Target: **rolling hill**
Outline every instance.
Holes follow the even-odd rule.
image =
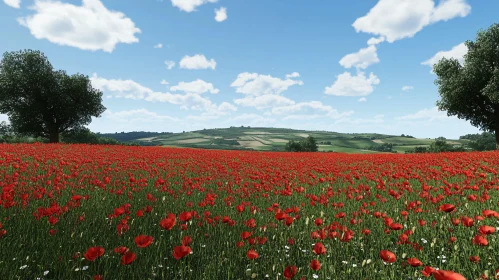
[[[418,146],[428,146],[435,140],[426,138],[416,138],[409,136],[399,136],[370,133],[344,133],[321,131],[311,131],[280,128],[246,127],[229,127],[231,128],[209,129],[205,129],[196,131],[180,133],[163,133],[165,134],[143,132],[139,134],[136,132],[130,132],[142,137],[137,138],[130,135],[126,136],[127,133],[105,134],[98,134],[101,136],[117,139],[127,139],[127,141],[137,141],[149,145],[199,148],[208,149],[247,150],[272,151],[283,151],[286,143],[290,140],[300,140],[310,135],[316,139],[319,147],[319,151],[329,151],[349,153],[378,153],[375,151],[366,150],[370,146],[376,144],[390,143],[394,145],[393,150],[401,153]],[[448,144],[461,145],[468,140],[448,140]]]

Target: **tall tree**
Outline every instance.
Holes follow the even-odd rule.
[[[45,55],[39,51],[27,50],[21,51],[4,53],[3,58],[0,63],[0,113],[7,114],[14,131],[22,135],[39,136],[48,138],[51,143],[58,142],[60,133],[78,130],[91,122],[91,117],[99,117],[106,109],[102,104],[102,92],[92,87],[89,77],[81,74],[69,75],[64,71],[60,70],[55,71]]]
[[[496,149],[499,149],[499,24],[494,24],[486,30],[480,30],[477,35],[475,42],[466,40],[465,44],[468,48],[468,52],[464,57],[464,65],[462,65],[455,59],[450,59],[444,58],[434,65],[434,71],[438,77],[435,82],[438,87],[441,100],[436,103],[440,110],[446,110],[449,117],[454,115],[459,118],[468,120],[473,125],[485,131],[495,132]]]

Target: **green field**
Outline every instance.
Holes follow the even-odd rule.
[[[210,129],[180,133],[172,133],[156,135],[153,137],[145,137],[135,140],[163,146],[184,147],[208,149],[239,150],[276,151],[283,151],[287,142],[291,140],[299,141],[310,135],[315,138],[319,147],[319,151],[326,152],[359,153],[363,154],[379,152],[366,150],[371,146],[377,144],[389,143],[394,145],[393,150],[399,153],[403,153],[418,146],[428,147],[435,140],[426,138],[417,138],[371,133],[344,133],[321,131],[313,131],[286,129],[282,128],[244,127],[230,127],[232,128]],[[464,144],[467,140],[448,140],[449,144],[460,145]],[[112,138],[114,134],[105,135]]]

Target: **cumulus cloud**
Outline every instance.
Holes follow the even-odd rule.
[[[288,74],[286,75],[286,79],[295,78],[301,77],[299,76],[301,75],[297,72],[292,72],[294,73]]]
[[[168,69],[169,70],[173,69],[175,67],[176,63],[175,61],[165,60],[164,62]]]
[[[382,36],[378,38],[370,38],[367,42],[367,43],[369,46],[374,45],[376,45],[380,43],[385,41],[385,37]]]
[[[163,79],[164,80],[161,80],[160,84],[164,85],[168,85],[170,83],[168,82],[167,81]]]
[[[180,82],[178,85],[170,87],[170,90],[175,92],[178,91],[182,91],[188,93],[192,93],[201,94],[207,92],[211,92],[209,93],[215,94],[219,93],[219,89],[215,88],[213,84],[204,81],[200,79],[190,82]]]
[[[458,17],[466,17],[471,11],[471,6],[466,3],[466,0],[440,0],[437,6],[433,0],[379,0],[373,8],[366,15],[355,20],[353,26],[357,32],[363,32],[383,36],[390,43],[400,39],[412,37],[426,26],[441,21],[446,21]]]
[[[107,79],[99,77],[95,72],[90,79],[91,79],[92,86],[102,91],[113,98],[120,98],[136,100],[143,100],[153,102],[164,102],[180,106],[182,109],[193,110],[199,110],[215,114],[217,110],[224,109],[228,109],[228,104],[220,107],[207,98],[197,93],[174,94],[167,92],[166,93],[153,91],[153,90],[138,83],[132,80],[112,79]]]
[[[218,22],[222,22],[226,20],[227,18],[227,9],[224,7],[220,7],[219,9],[215,9],[215,20]]]
[[[139,42],[139,39],[134,35],[141,32],[135,25],[133,21],[120,12],[108,10],[99,0],[83,0],[82,6],[78,6],[71,4],[58,1],[42,0],[35,0],[34,5],[30,8],[36,12],[26,17],[18,18],[18,22],[22,25],[28,28],[33,36],[38,39],[46,39],[53,43],[61,45],[75,47],[80,49],[93,51],[102,50],[106,52],[112,52],[118,43],[127,43],[127,44]]]
[[[179,121],[179,119],[172,117],[164,115],[160,115],[154,112],[152,112],[144,108],[139,109],[129,110],[114,112],[110,110],[106,110],[102,117],[111,119],[117,122],[128,122],[133,123],[163,121]]]
[[[415,88],[412,86],[403,86],[402,89],[402,91],[407,91],[405,92],[413,90]]]
[[[215,70],[217,64],[215,60],[213,59],[208,60],[204,55],[200,54],[197,54],[193,56],[184,56],[181,60],[179,64],[180,68],[192,70],[206,69],[210,68],[213,70]]]
[[[202,5],[209,3],[215,3],[219,0],[171,0],[173,6],[178,8],[183,11],[190,13],[191,12],[196,11],[196,8]]]
[[[321,117],[327,117],[336,119],[348,116],[354,113],[353,111],[342,112],[342,113],[328,105],[324,105],[321,101],[310,101],[308,102],[301,102],[285,106],[276,107],[271,110],[271,113],[275,115],[287,115],[296,113],[301,112],[308,112],[309,114],[314,113],[322,112],[325,113],[321,115],[317,114],[314,114]],[[288,119],[290,119],[288,115]]]
[[[377,49],[375,45],[371,45],[366,48],[361,48],[358,52],[345,55],[339,62],[342,67],[348,68],[355,67],[358,69],[365,69],[369,66],[373,64],[380,62],[377,55]]]
[[[449,117],[445,111],[439,111],[437,106],[429,109],[423,109],[413,114],[409,114],[404,116],[394,118],[397,120],[402,121],[411,121],[418,120],[429,121],[431,122],[436,120],[438,121],[454,119],[458,119],[454,115],[453,117]]]
[[[339,75],[338,74],[336,81],[330,87],[326,87],[325,94],[339,96],[366,96],[372,93],[374,89],[374,85],[379,85],[380,81],[377,76],[370,72],[369,78],[365,76],[364,72],[358,72],[357,75],[353,76],[349,72],[345,72]]]
[[[284,80],[270,75],[263,75],[255,73],[250,73],[246,72],[238,75],[237,79],[230,86],[236,88],[236,92],[241,93],[248,95],[252,95],[256,96],[261,95],[277,95],[288,89],[290,87],[294,85],[303,85],[303,81],[290,79],[289,77]]]
[[[468,51],[468,49],[464,43],[455,46],[451,49],[447,51],[441,51],[437,52],[434,56],[427,60],[421,63],[424,65],[427,65],[431,67],[435,64],[444,57],[448,59],[453,58],[457,59],[462,66],[464,63],[464,56]]]
[[[269,94],[268,95],[252,96],[247,96],[243,98],[237,99],[234,100],[234,103],[245,107],[253,107],[260,110],[268,108],[281,106],[292,105],[296,102],[281,95]]]
[[[363,98],[358,99],[358,102],[367,102],[367,99],[365,97],[361,97]]]
[[[155,44],[154,48],[162,48],[163,46],[164,45],[160,43],[156,45]]]
[[[3,0],[5,4],[13,8],[15,8],[19,9],[20,8],[21,0]]]

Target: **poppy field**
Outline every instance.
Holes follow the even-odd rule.
[[[496,272],[499,268],[499,213],[499,152],[471,153],[350,155],[338,153],[285,153],[205,150],[153,147],[128,147],[96,145],[26,144],[1,144],[0,149],[0,279],[435,279],[439,280],[498,279]]]

